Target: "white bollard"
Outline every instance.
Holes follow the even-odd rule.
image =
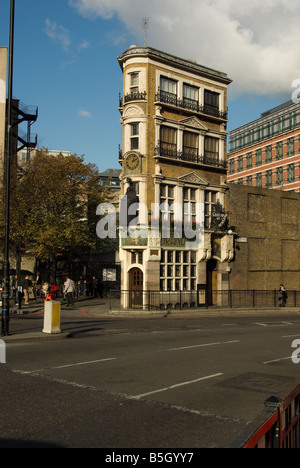
[[[45,301],[44,304],[44,324],[43,333],[52,334],[56,334],[61,333],[60,324],[61,307],[61,303],[57,301]]]
[[[6,362],[6,345],[5,341],[4,341],[0,339],[0,364],[5,364]]]

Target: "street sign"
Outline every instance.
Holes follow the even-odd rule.
[[[103,271],[103,275],[102,277],[104,282],[115,282],[117,278],[116,277],[116,269],[112,268],[104,268]]]
[[[19,246],[19,251],[20,255],[24,255],[26,251],[26,248],[24,243],[21,243]]]

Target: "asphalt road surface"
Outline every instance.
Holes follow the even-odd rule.
[[[300,364],[292,363],[293,341],[300,338],[300,316],[196,318],[119,318],[90,316],[77,311],[62,311],[62,328],[72,333],[71,337],[7,342],[6,347],[6,364],[0,364],[1,415],[0,420],[0,447],[95,447],[109,450],[114,449],[190,449],[226,447],[264,410],[264,401],[272,395],[283,395],[299,381]],[[38,313],[25,316],[14,316],[10,326],[19,332],[42,329],[42,317]]]

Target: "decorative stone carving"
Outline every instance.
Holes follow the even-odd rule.
[[[195,128],[199,130],[204,130],[202,131],[208,132],[208,128],[205,126],[203,124],[198,118],[194,117],[190,117],[180,121],[180,123],[184,125],[185,126],[187,126]]]
[[[159,164],[156,164],[155,167],[155,175],[161,175],[162,173],[162,172],[161,168]]]
[[[153,247],[160,248],[161,246],[161,234],[158,232],[151,232],[151,233],[148,240],[149,247]]]
[[[138,116],[142,116],[143,115],[143,111],[137,106],[131,106],[127,107],[123,115],[123,118],[130,117]]]
[[[162,116],[163,112],[162,113],[163,109],[162,106],[157,105],[156,108],[155,113],[156,111],[156,116]]]
[[[195,183],[201,185],[208,185],[208,182],[206,181],[197,174],[194,172],[192,172],[188,174],[183,176],[178,179],[180,182]]]
[[[223,263],[232,261],[234,256],[234,236],[231,234],[227,234],[222,238],[221,243],[221,262]]]
[[[207,262],[211,257],[211,233],[207,232],[204,233],[204,238],[203,245],[200,249],[199,247],[199,261],[202,262]]]

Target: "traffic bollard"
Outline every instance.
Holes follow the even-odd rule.
[[[61,333],[60,325],[61,307],[61,303],[57,301],[45,301],[44,304],[44,324],[43,333],[52,334],[57,334]]]

